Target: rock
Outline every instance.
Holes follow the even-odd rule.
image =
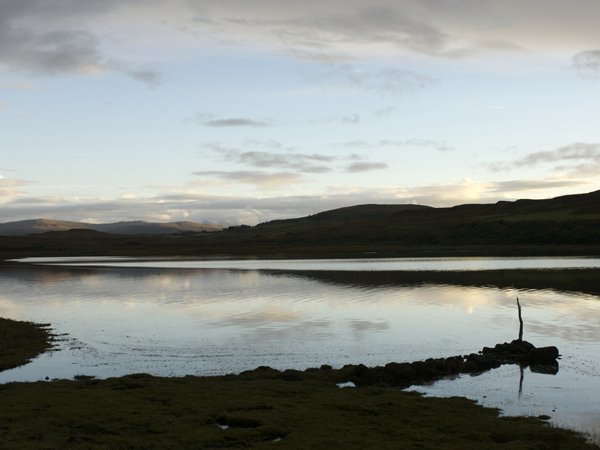
[[[531,350],[528,356],[528,362],[531,364],[549,364],[555,362],[559,355],[558,348],[554,346],[545,347],[535,348]]]
[[[557,361],[554,361],[550,364],[546,364],[540,365],[536,364],[530,366],[530,371],[536,373],[552,375],[556,375],[558,373],[559,369],[559,365]]]

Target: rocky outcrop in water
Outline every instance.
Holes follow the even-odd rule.
[[[522,366],[530,366],[531,370],[536,372],[554,374],[558,372],[558,361],[559,353],[557,347],[536,347],[527,341],[515,340],[509,343],[501,343],[493,347],[484,347],[480,352],[462,356],[455,356],[444,358],[435,358],[409,363],[389,363],[384,366],[369,368],[363,365],[345,366],[338,373],[342,379],[345,375],[347,380],[354,382],[357,386],[384,383],[404,387],[414,384],[429,382],[449,376],[454,376],[463,373],[480,373],[500,366],[504,364],[518,364]]]
[[[358,386],[381,384],[403,387],[435,381],[442,378],[464,374],[475,374],[499,367],[504,364],[517,364],[523,367],[529,366],[531,371],[541,373],[554,374],[558,373],[558,361],[559,353],[557,347],[536,347],[527,341],[515,340],[509,343],[498,344],[493,347],[484,347],[480,352],[443,358],[432,358],[422,361],[400,363],[396,362],[390,362],[384,366],[368,367],[362,364],[345,366],[340,369],[334,369],[328,365],[324,365],[319,368],[311,368],[304,371],[288,369],[282,372],[268,367],[260,367],[252,371],[245,372],[241,375],[249,376],[258,375],[263,376],[267,375],[288,381],[300,381],[314,376],[329,378],[336,382],[351,382]]]

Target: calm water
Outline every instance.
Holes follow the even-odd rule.
[[[373,365],[476,352],[484,346],[514,339],[517,333],[515,298],[522,300],[526,339],[538,346],[556,345],[563,355],[557,376],[537,374],[525,369],[522,391],[519,395],[519,367],[510,365],[480,376],[440,382],[418,390],[437,395],[464,395],[503,409],[507,414],[549,414],[556,423],[593,432],[600,428],[600,299],[594,295],[545,289],[515,289],[431,283],[406,284],[391,271],[385,283],[364,283],[366,272],[406,270],[475,270],[505,268],[600,267],[600,259],[491,258],[334,260],[320,261],[149,261],[132,261],[119,258],[90,261],[86,259],[53,260],[52,263],[76,265],[17,265],[0,269],[0,316],[51,324],[56,332],[66,334],[57,351],[43,355],[27,366],[0,373],[0,382],[49,378],[69,378],[79,374],[107,377],[143,371],[158,375],[225,374],[267,365],[280,369],[358,363]],[[359,272],[362,282],[355,282]]]

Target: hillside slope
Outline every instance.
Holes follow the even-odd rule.
[[[194,233],[149,235],[138,232],[134,234],[111,234],[90,230],[59,231],[23,236],[0,236],[0,259],[24,256],[97,255],[159,256],[198,256],[207,255],[333,257],[376,255],[381,256],[478,256],[587,255],[600,256],[600,191],[567,196],[544,200],[522,200],[489,204],[469,204],[446,208],[434,208],[416,205],[361,205],[333,210],[301,218],[268,222],[253,226],[237,226],[211,233]],[[136,224],[130,224],[130,230],[136,230]]]
[[[58,220],[44,219],[34,219],[2,223],[0,223],[0,234],[5,236],[24,235],[35,233],[44,233],[54,231],[67,231],[75,229],[83,229],[118,234],[170,234],[184,232],[194,232],[217,231],[223,228],[219,225],[209,224],[204,224],[188,221],[165,223],[157,223],[141,221],[131,221],[103,224],[96,224]]]

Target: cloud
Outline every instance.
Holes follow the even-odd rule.
[[[600,162],[600,143],[576,143],[565,146],[549,151],[534,152],[521,159],[516,161],[514,165],[531,166],[552,162],[577,161],[585,161]]]
[[[414,54],[437,58],[462,58],[485,53],[536,51],[580,52],[574,57],[574,64],[584,72],[597,72],[597,44],[600,40],[600,31],[595,19],[600,16],[600,5],[593,1],[573,3],[565,0],[504,0],[500,2],[488,0],[332,0],[327,2],[310,0],[299,3],[277,0],[231,0],[226,2],[175,0],[164,1],[144,0],[5,0],[0,3],[0,60],[3,68],[44,75],[75,74],[94,74],[117,71],[152,86],[159,82],[158,73],[148,69],[138,69],[131,56],[145,52],[143,46],[161,36],[161,45],[157,58],[172,59],[172,48],[192,47],[190,42],[214,46],[251,45],[277,51],[299,59],[334,64],[360,59],[366,55],[399,56]],[[404,70],[380,73],[366,84],[386,92],[403,92],[397,86],[420,86],[428,80]]]
[[[240,117],[226,118],[215,118],[214,114],[206,113],[196,113],[192,119],[194,121],[204,126],[211,127],[225,128],[230,127],[251,127],[260,128],[269,126],[269,123],[265,121],[261,121],[253,119]]]
[[[391,114],[397,110],[397,108],[392,106],[387,106],[379,109],[373,112],[374,117],[382,118],[390,116]]]
[[[408,187],[395,186],[375,188],[340,186],[302,195],[272,195],[259,198],[248,195],[216,195],[205,192],[202,187],[206,177],[218,177],[225,180],[255,183],[268,183],[280,177],[285,181],[286,175],[260,172],[213,172],[198,172],[202,180],[182,186],[156,187],[160,192],[153,196],[139,196],[135,198],[95,199],[75,199],[52,197],[37,197],[22,195],[2,204],[2,221],[8,221],[40,217],[79,221],[84,218],[97,222],[108,222],[137,219],[159,221],[191,220],[229,225],[243,223],[251,225],[269,220],[300,217],[336,208],[361,204],[419,204],[444,207],[467,203],[491,203],[501,200],[514,200],[520,198],[545,198],[559,195],[561,191],[570,194],[574,191],[592,185],[581,179],[534,179],[487,182],[466,179],[455,183],[433,184]],[[290,174],[292,182],[297,174]],[[9,183],[24,183],[13,180]]]
[[[336,63],[347,62],[356,58],[341,52],[326,52],[310,50],[300,49],[287,49],[285,53],[295,58],[316,62],[323,63]]]
[[[576,72],[581,76],[596,76],[600,75],[600,50],[586,50],[588,51],[583,51],[576,54],[572,57],[572,65]]]
[[[441,141],[425,139],[405,139],[401,140],[383,140],[375,141],[357,140],[333,143],[333,147],[340,148],[368,149],[379,148],[412,148],[416,147],[429,148],[442,152],[455,150],[454,148]]]
[[[0,174],[0,202],[2,203],[6,202],[13,201],[23,194],[23,192],[19,190],[19,188],[28,184],[28,182],[23,180],[10,178],[5,178]]]
[[[254,120],[245,118],[229,118],[227,119],[217,119],[208,121],[204,123],[205,126],[218,127],[264,127],[268,125],[264,122]]]
[[[544,179],[542,180],[512,180],[496,182],[490,185],[489,192],[507,193],[512,192],[534,191],[539,190],[545,190],[559,188],[569,188],[571,189],[588,184],[584,180],[562,179]]]
[[[409,53],[439,58],[462,58],[485,53],[543,51],[550,49],[587,48],[598,43],[600,35],[595,19],[600,15],[600,8],[596,2],[587,1],[574,4],[565,0],[505,0],[501,2],[488,0],[404,0],[400,2],[392,0],[333,0],[326,2],[310,0],[295,5],[290,2],[270,0],[260,0],[250,3],[240,0],[212,4],[197,1],[201,19],[195,25],[206,34],[220,35],[237,42],[263,43],[271,47],[277,44],[293,56],[305,59],[312,53],[318,56],[341,53],[358,57],[372,51],[401,54]]]
[[[274,173],[259,171],[198,171],[193,174],[202,177],[206,177],[217,178],[223,180],[229,180],[234,182],[254,185],[260,187],[273,187],[289,185],[304,182],[304,179],[299,175],[295,173],[285,172],[280,172]]]
[[[331,162],[334,158],[329,156],[314,154],[290,153],[279,153],[255,151],[241,152],[235,156],[238,162],[256,167],[269,168],[284,168],[296,170],[300,172],[311,173],[322,173],[330,171],[330,167],[321,164]]]
[[[209,25],[211,30],[221,28],[229,28],[233,34],[273,40],[292,48],[308,49],[323,48],[333,49],[348,47],[353,44],[364,45],[378,45],[385,44],[418,53],[433,55],[453,56],[458,51],[450,46],[450,37],[424,17],[411,16],[408,12],[411,8],[399,8],[393,2],[387,1],[367,2],[363,1],[343,2],[332,1],[325,4],[313,2],[304,3],[302,8],[294,8],[288,3],[263,2],[251,9],[242,3],[224,8],[214,8],[211,21],[203,23]]]
[[[136,69],[133,64],[103,54],[101,39],[92,31],[93,27],[85,27],[78,23],[78,19],[84,20],[112,9],[119,2],[107,1],[76,2],[72,0],[55,0],[46,2],[38,0],[7,0],[0,5],[0,68],[38,75],[50,75],[73,74],[95,75],[114,71],[123,73],[149,86],[157,86],[159,79],[158,74],[150,69]]]
[[[516,167],[536,167],[550,164],[554,164],[553,170],[557,171],[568,172],[572,174],[584,175],[587,174],[596,175],[600,174],[600,143],[588,143],[578,142],[551,150],[534,152],[515,160],[507,162],[499,162],[493,163],[488,166],[491,170],[499,172],[509,170]]]
[[[159,86],[162,81],[162,76],[155,70],[148,68],[141,68],[131,67],[121,62],[113,61],[107,64],[107,67],[116,71],[121,72],[129,76],[135,80],[144,84],[148,87],[154,88]]]
[[[317,174],[330,172],[334,170],[337,163],[341,162],[362,160],[361,156],[354,153],[345,155],[329,155],[317,153],[308,153],[298,152],[294,147],[287,147],[276,141],[267,141],[245,140],[241,146],[260,149],[267,149],[271,151],[259,150],[250,150],[246,151],[224,146],[218,143],[208,143],[203,146],[221,154],[227,161],[258,168],[267,168],[290,169],[300,173],[312,173]],[[355,172],[361,171],[357,165]],[[378,163],[368,163],[374,164],[379,168]],[[367,168],[362,170],[371,170]]]
[[[354,65],[346,64],[334,68],[324,76],[324,80],[337,84],[341,79],[347,84],[356,88],[367,91],[374,92],[381,95],[394,95],[412,92],[425,88],[435,83],[435,79],[410,70],[395,68],[385,68],[377,71],[373,71],[355,67]]]
[[[379,170],[387,168],[388,166],[387,164],[378,162],[356,162],[347,166],[346,171],[350,173],[369,172],[367,171]]]
[[[343,116],[341,119],[341,123],[354,125],[360,123],[360,116],[357,114],[353,114],[349,116]]]

